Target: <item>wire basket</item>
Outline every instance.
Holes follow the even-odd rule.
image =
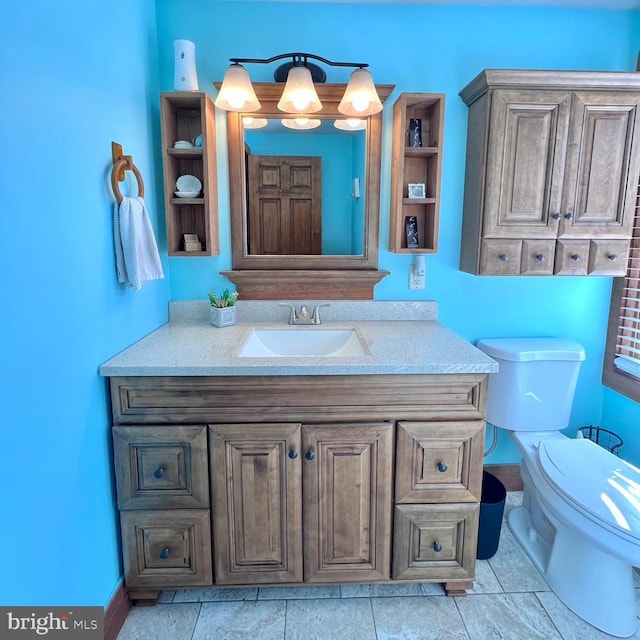
[[[581,427],[579,430],[583,437],[589,439],[616,455],[619,455],[623,442],[622,438],[616,434],[610,431],[597,426],[590,426]]]

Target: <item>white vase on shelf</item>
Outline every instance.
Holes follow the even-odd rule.
[[[177,91],[199,91],[195,58],[195,44],[190,41],[181,39],[174,41],[175,64],[174,77],[174,89]]]

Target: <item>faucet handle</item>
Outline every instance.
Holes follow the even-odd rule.
[[[295,306],[293,304],[287,303],[278,303],[278,306],[283,307],[288,307],[290,308],[289,315],[288,324],[296,324],[298,318]]]
[[[322,303],[317,305],[316,305],[313,310],[312,317],[312,323],[315,324],[321,324],[320,311],[318,310],[322,307],[328,307],[332,305],[329,303]]]

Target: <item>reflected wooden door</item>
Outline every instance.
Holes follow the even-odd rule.
[[[320,157],[265,156],[249,155],[247,159],[248,175],[248,226],[249,242],[248,253],[252,255],[320,255],[322,250],[322,170]]]

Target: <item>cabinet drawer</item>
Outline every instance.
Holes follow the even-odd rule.
[[[592,275],[624,276],[626,273],[628,257],[630,246],[630,241],[626,240],[604,240],[591,240],[590,246],[588,268],[588,273]]]
[[[483,240],[481,245],[480,266],[479,275],[518,275],[520,271],[520,267],[522,246],[522,241],[515,239],[490,239],[488,240]]]
[[[589,255],[589,247],[590,241],[588,240],[558,240],[556,244],[556,253],[555,258],[554,273],[558,275],[587,275],[587,270]]]
[[[125,579],[128,587],[204,586],[212,584],[211,540],[208,510],[180,510],[176,511],[129,511],[121,513],[121,522]]]
[[[451,505],[397,505],[395,509],[392,578],[397,579],[424,580],[435,579],[439,581],[458,580],[470,580],[474,579],[479,509],[479,504],[453,504]]]
[[[182,508],[207,508],[209,503],[207,453],[207,434],[205,426],[176,427],[160,426],[142,427],[113,427],[114,449],[118,502],[119,509]]]
[[[521,260],[521,275],[552,275],[553,271],[555,251],[555,240],[523,240]]]
[[[484,437],[484,420],[457,422],[399,422],[397,430],[395,502],[406,503],[478,502],[481,496]]]

